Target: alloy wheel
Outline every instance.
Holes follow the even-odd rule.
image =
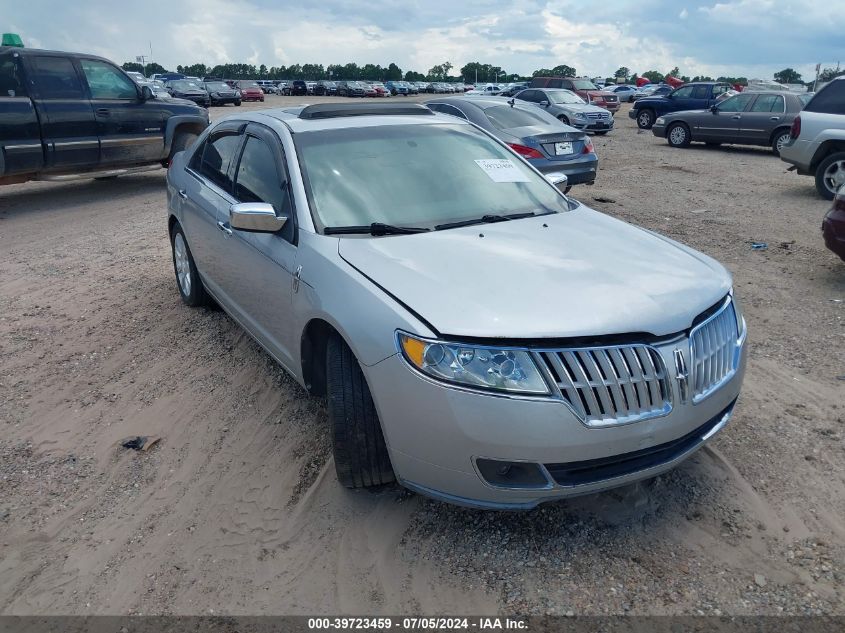
[[[686,138],[686,131],[684,127],[680,125],[673,127],[670,133],[670,139],[673,145],[679,145],[683,144]]]
[[[191,278],[190,263],[187,247],[180,231],[174,238],[174,259],[178,282],[182,293],[186,296],[190,295],[192,282]]]
[[[825,171],[823,178],[826,187],[835,194],[839,191],[841,187],[845,186],[845,159],[832,162]]]

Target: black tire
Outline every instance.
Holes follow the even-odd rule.
[[[234,105],[238,107],[241,106],[241,100],[236,100],[235,102],[234,100]]]
[[[654,111],[650,109],[643,109],[638,112],[637,117],[637,124],[640,129],[650,129],[653,125],[656,119]]]
[[[570,125],[570,122],[567,116],[563,115],[560,115],[558,118],[561,122],[562,123],[566,125]]]
[[[358,362],[351,350],[339,335],[334,334],[327,343],[326,368],[329,419],[332,427],[333,451],[337,477],[340,483],[347,488],[360,488],[388,484],[395,480],[378,416],[365,378]]]
[[[818,193],[826,200],[833,200],[836,193],[836,186],[831,177],[832,174],[837,174],[840,178],[839,183],[844,182],[840,179],[844,175],[845,169],[845,152],[836,152],[828,156],[817,166],[815,176],[815,182]]]
[[[177,132],[172,144],[170,152],[170,159],[172,159],[175,154],[190,147],[197,138],[197,134],[193,132]]]
[[[689,128],[685,123],[673,123],[666,131],[666,138],[670,146],[678,148],[685,148],[689,146],[691,141],[691,136]]]
[[[776,156],[780,156],[780,150],[783,144],[789,139],[790,135],[790,129],[784,129],[782,130],[777,130],[772,138],[772,148],[773,152]]]
[[[608,130],[606,131],[597,131],[596,130],[595,135],[599,136],[603,136],[607,134],[610,131]]]
[[[171,249],[178,290],[183,301],[188,305],[193,307],[208,306],[211,302],[199,275],[186,239],[179,223],[173,225],[171,232]],[[180,245],[180,239],[186,258],[181,265],[177,263],[177,249]],[[187,286],[182,276],[183,271],[189,274]]]

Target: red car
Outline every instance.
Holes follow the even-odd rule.
[[[836,254],[845,262],[845,187],[842,187],[834,199],[833,206],[824,218],[822,225],[822,231],[827,248]]]
[[[264,101],[264,93],[260,86],[255,81],[249,80],[239,80],[234,82],[235,86],[241,93],[241,101]]]

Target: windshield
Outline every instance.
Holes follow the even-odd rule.
[[[204,85],[210,90],[220,91],[221,90],[230,90],[229,86],[223,82],[208,82]]]
[[[599,90],[591,81],[582,79],[576,79],[572,81],[574,87],[579,90]]]
[[[315,223],[319,227],[360,226],[378,222],[398,226],[431,228],[442,223],[472,219],[491,214],[564,212],[569,209],[568,200],[555,188],[510,151],[471,125],[438,123],[349,128],[299,133],[294,137]]]
[[[555,125],[559,122],[553,117],[549,118],[538,108],[536,112],[525,109],[513,108],[507,105],[485,108],[484,113],[494,126],[501,130],[529,126]]]
[[[546,92],[551,103],[556,104],[584,104],[585,102],[579,95],[567,90],[556,90]]]

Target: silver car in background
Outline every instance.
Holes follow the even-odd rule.
[[[398,482],[410,489],[448,502],[484,508],[525,509],[544,501],[606,489],[659,474],[685,460],[723,428],[734,410],[745,368],[746,327],[733,294],[730,274],[715,260],[661,236],[604,215],[568,198],[510,148],[471,123],[405,103],[376,105],[326,104],[235,114],[216,122],[172,162],[167,175],[168,223],[178,290],[186,304],[198,307],[213,298],[311,394],[327,397],[337,475],[343,485],[353,488]]]
[[[547,89],[531,88],[520,92],[515,96],[516,100],[531,103],[541,108],[565,124],[586,131],[602,135],[606,134],[613,129],[614,123],[613,115],[607,109],[586,103],[578,94],[566,89]]]

